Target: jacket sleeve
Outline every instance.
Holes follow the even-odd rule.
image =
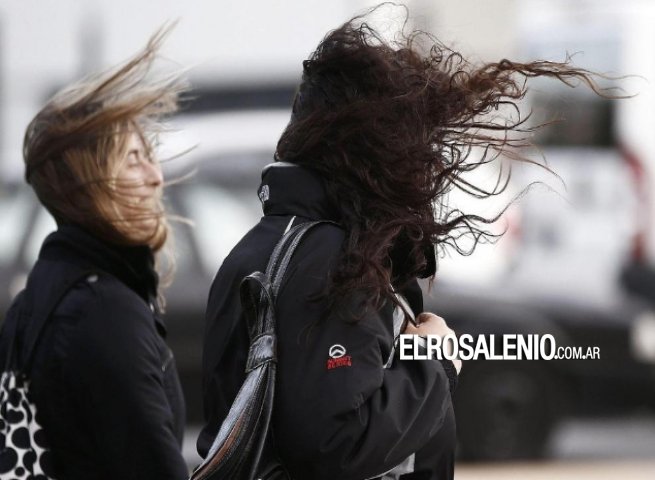
[[[291,272],[278,300],[279,362],[273,430],[283,462],[295,478],[358,480],[380,476],[402,462],[425,445],[441,428],[451,406],[449,380],[440,362],[436,360],[418,361],[400,361],[397,357],[390,368],[384,368],[393,341],[391,305],[368,313],[355,322],[334,313],[326,315],[325,300],[316,300],[316,295],[325,291],[325,273],[329,270],[328,259],[335,256],[307,242],[315,253],[308,256]],[[355,295],[336,311],[356,311],[362,299]]]
[[[147,308],[138,304],[138,298],[118,301],[101,288],[95,288],[96,300],[79,329],[80,338],[66,365],[68,378],[83,423],[88,426],[101,462],[97,469],[106,473],[103,478],[154,480],[179,480],[187,478],[188,473],[175,432],[173,413],[166,394],[164,380],[165,369],[175,367],[171,361],[162,363],[161,343]]]

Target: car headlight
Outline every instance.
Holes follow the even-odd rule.
[[[631,348],[635,359],[645,362],[655,363],[655,313],[649,311],[641,314],[637,317],[631,328]]]

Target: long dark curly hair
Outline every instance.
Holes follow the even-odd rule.
[[[457,239],[469,235],[477,242],[493,235],[487,226],[500,217],[488,218],[448,209],[444,202],[445,194],[457,188],[481,199],[501,194],[507,187],[511,171],[501,168],[495,187],[486,189],[467,180],[467,173],[489,163],[533,162],[523,152],[535,127],[526,126],[529,115],[521,115],[518,102],[527,94],[527,79],[534,77],[551,77],[571,86],[582,82],[600,95],[609,95],[598,87],[591,72],[573,67],[568,60],[561,63],[546,61],[521,63],[505,60],[475,65],[425,32],[414,32],[392,42],[385,39],[363,20],[366,14],[352,19],[327,35],[303,66],[302,80],[293,104],[292,117],[277,146],[276,159],[296,163],[319,173],[324,179],[329,197],[340,210],[346,235],[342,256],[332,276],[330,293],[337,296],[353,291],[364,291],[371,304],[378,306],[392,295],[391,284],[399,289],[418,276],[424,276],[434,254],[434,246],[450,245],[462,253],[471,253],[458,245]]]

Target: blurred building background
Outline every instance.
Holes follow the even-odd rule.
[[[519,365],[508,362],[472,366],[463,379],[457,419],[462,427],[462,460],[576,459],[576,473],[554,473],[547,478],[585,478],[580,462],[620,460],[616,472],[655,472],[655,442],[655,212],[655,105],[653,82],[655,78],[655,3],[647,0],[457,0],[415,0],[402,2],[410,8],[410,26],[430,32],[474,61],[543,59],[561,61],[572,55],[574,64],[621,79],[601,82],[637,96],[618,101],[599,98],[583,88],[572,89],[548,81],[535,82],[525,105],[539,121],[560,117],[566,120],[544,129],[535,139],[548,163],[563,181],[534,168],[517,169],[511,192],[496,202],[479,203],[455,194],[450,203],[491,216],[530,181],[543,180],[548,186],[537,186],[506,212],[496,229],[508,231],[497,244],[480,246],[471,257],[442,256],[433,307],[462,332],[551,333],[574,345],[600,345],[604,362],[569,361],[548,365]],[[22,189],[14,185],[22,176],[21,143],[26,125],[47,98],[67,82],[126,59],[144,45],[150,35],[166,21],[180,20],[162,51],[171,62],[164,68],[188,67],[196,99],[173,123],[180,128],[165,144],[171,153],[198,144],[190,156],[192,164],[216,163],[209,173],[172,193],[175,210],[196,220],[196,228],[178,231],[179,277],[171,292],[171,335],[189,396],[198,386],[202,313],[210,281],[224,255],[258,216],[257,186],[259,168],[270,161],[275,140],[288,120],[289,103],[301,71],[301,63],[326,32],[378,2],[363,0],[150,1],[144,0],[4,0],[0,5],[0,166],[4,188],[0,189],[0,270],[4,303],[16,292],[52,222],[30,204]],[[402,11],[389,7],[375,13],[375,24],[392,34],[402,21]],[[190,441],[201,416],[198,400],[190,398]],[[461,478],[485,478],[483,468],[462,469]],[[516,478],[546,478],[529,476],[550,467],[540,462]],[[201,284],[186,281],[184,275],[202,280]]]

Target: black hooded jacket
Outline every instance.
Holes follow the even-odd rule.
[[[153,267],[153,258],[149,247],[119,247],[107,244],[74,226],[62,226],[45,240],[27,284],[34,286],[34,301],[47,302],[52,283],[69,276],[72,269],[93,272],[75,284],[58,305],[49,319],[36,347],[33,365],[28,374],[31,394],[37,409],[37,419],[43,428],[51,448],[51,460],[57,480],[148,480],[179,480],[187,478],[188,472],[181,451],[185,414],[184,402],[172,354],[165,342],[165,326],[155,305],[158,279]],[[9,314],[5,323],[18,319],[18,350],[25,349],[23,339],[34,305],[26,305],[25,296],[21,294],[10,308],[28,312],[20,315]],[[0,361],[5,361],[9,341],[7,325],[3,325],[0,347]]]
[[[278,362],[273,420],[272,424],[279,456],[292,478],[300,480],[360,480],[373,478],[413,480],[452,479],[455,443],[455,426],[448,375],[439,361],[400,361],[397,357],[389,368],[385,368],[393,343],[393,304],[369,313],[359,322],[349,322],[335,315],[327,315],[326,300],[315,300],[325,289],[330,272],[338,258],[345,237],[344,230],[326,223],[315,228],[305,237],[295,253],[281,287],[276,305],[278,345]],[[198,451],[204,458],[243,380],[249,340],[239,300],[239,284],[244,276],[258,270],[263,272],[274,246],[291,223],[320,219],[338,220],[339,216],[328,200],[321,178],[305,168],[278,162],[265,170],[259,193],[265,216],[237,245],[223,263],[212,285],[207,308],[203,363],[203,388],[206,424],[198,440]],[[421,291],[416,283],[404,293],[416,314],[423,310]]]

